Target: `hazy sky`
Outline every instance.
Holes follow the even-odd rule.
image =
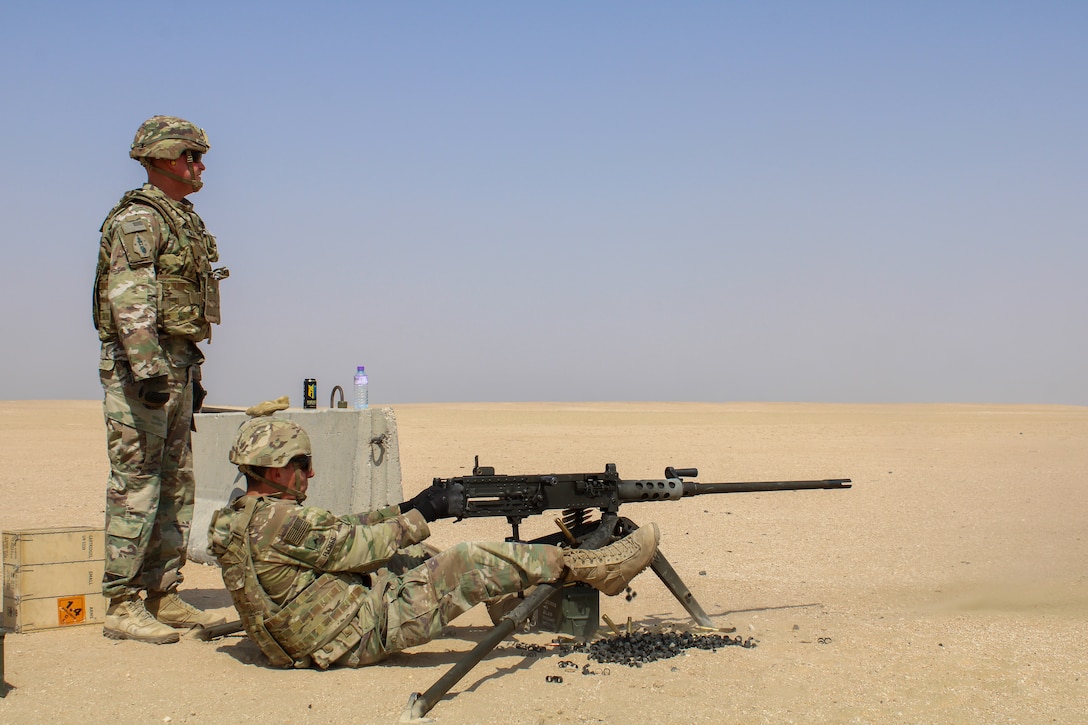
[[[123,192],[145,180],[127,149],[140,122],[154,114],[180,115],[204,127],[212,141],[203,190],[192,196],[233,274],[223,285],[224,323],[215,329],[204,373],[210,403],[246,405],[286,393],[299,405],[304,377],[316,377],[322,406],[336,383],[349,390],[355,365],[369,368],[372,402],[673,400],[677,401],[1006,402],[1088,404],[1088,249],[1088,2],[1068,2],[309,2],[63,3],[38,0],[0,5],[0,128],[4,141],[0,194],[4,259],[0,271],[4,349],[0,399],[98,399],[98,342],[91,325],[91,288],[101,220]]]

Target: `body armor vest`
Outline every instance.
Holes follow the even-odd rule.
[[[156,273],[159,330],[166,335],[180,337],[196,342],[211,338],[211,325],[221,322],[219,281],[230,275],[226,268],[213,269],[211,263],[218,261],[216,241],[195,213],[182,213],[161,193],[142,188],[127,192],[107,216],[100,230],[102,234],[94,287],[93,319],[101,341],[111,340],[117,332],[108,295],[109,272],[115,239],[114,222],[117,216],[134,204],[144,205],[157,212],[166,222],[158,255],[152,262]],[[123,223],[120,234],[139,234],[140,230],[127,232]],[[150,230],[143,229],[143,233],[150,236]],[[137,239],[138,244],[148,244]]]
[[[240,509],[237,501],[225,550],[214,552],[222,568],[222,576],[247,633],[276,667],[306,667],[312,664],[323,670],[357,646],[361,639],[361,633],[354,621],[364,594],[362,585],[350,583],[332,573],[323,573],[289,603],[280,608],[263,590],[253,565],[247,531],[259,499],[252,496],[243,496]],[[227,510],[222,510],[216,516],[227,514]]]

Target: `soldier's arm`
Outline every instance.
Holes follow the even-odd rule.
[[[169,368],[158,338],[158,300],[155,263],[162,243],[163,222],[154,211],[138,207],[120,215],[114,221],[111,229],[112,247],[107,294],[119,340],[123,347],[136,381],[168,374]]]
[[[373,511],[352,514],[342,517],[341,520],[352,525],[373,525],[400,515],[400,510],[399,505],[395,504]]]
[[[418,510],[386,518],[375,524],[352,523],[349,518],[342,519],[324,510],[307,507],[295,508],[282,522],[275,525],[276,535],[273,547],[280,555],[320,571],[333,571],[368,572],[380,567],[404,547],[421,542],[429,536],[428,525]]]

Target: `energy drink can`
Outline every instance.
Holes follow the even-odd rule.
[[[310,378],[304,379],[304,409],[316,409],[317,405],[316,393],[317,385],[316,379]]]

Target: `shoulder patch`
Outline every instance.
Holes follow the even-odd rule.
[[[131,268],[145,267],[154,264],[162,242],[161,231],[164,227],[159,213],[151,207],[136,203],[131,203],[116,214],[113,221],[113,234],[117,244],[121,247]]]
[[[150,234],[146,231],[141,232],[123,233],[121,240],[128,262],[131,267],[145,266],[153,262],[152,249],[150,242]],[[132,224],[137,222],[124,222],[121,227]]]
[[[310,523],[301,518],[294,517],[291,521],[283,536],[284,541],[293,546],[302,546],[306,539],[311,529]]]

